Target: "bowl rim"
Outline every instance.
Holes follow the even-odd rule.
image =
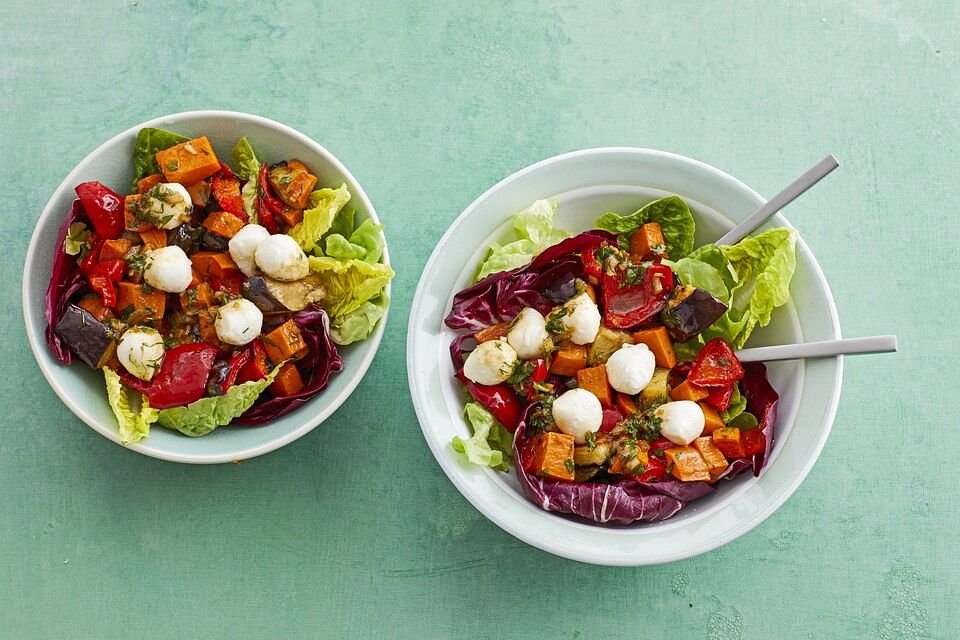
[[[610,146],[576,150],[549,157],[522,168],[500,180],[471,202],[454,220],[439,240],[425,265],[411,304],[408,321],[406,355],[408,384],[421,431],[435,459],[459,492],[480,512],[503,530],[526,543],[558,556],[585,563],[610,566],[640,566],[662,564],[700,555],[733,541],[759,525],[789,499],[807,476],[819,457],[832,429],[840,400],[844,364],[842,355],[836,358],[836,373],[831,396],[823,416],[823,429],[810,456],[777,498],[739,523],[723,536],[717,536],[714,541],[653,559],[626,557],[604,557],[579,553],[566,547],[563,543],[538,537],[532,531],[516,525],[477,497],[460,477],[452,462],[440,452],[443,445],[433,442],[426,427],[426,409],[421,404],[416,381],[413,345],[418,333],[415,320],[427,291],[426,274],[431,273],[440,259],[440,251],[469,216],[496,192],[530,173],[551,165],[593,155],[618,154],[634,154],[658,157],[690,166],[728,183],[764,204],[766,199],[740,180],[709,164],[677,153],[642,147]],[[833,294],[821,267],[801,235],[797,234],[798,249],[809,257],[815,277],[825,294],[833,332],[837,338],[841,337],[840,322]]]
[[[353,195],[361,201],[375,225],[381,224],[374,207],[359,182],[334,154],[305,134],[289,126],[266,117],[232,110],[203,109],[179,112],[154,118],[128,128],[105,141],[85,156],[66,176],[55,189],[41,211],[27,248],[21,285],[24,324],[34,359],[47,382],[64,404],[82,421],[97,432],[126,449],[158,459],[189,464],[216,464],[248,459],[274,451],[305,435],[321,424],[343,404],[361,382],[377,353],[389,316],[389,304],[373,334],[363,341],[366,351],[344,389],[334,397],[323,396],[323,392],[314,398],[324,397],[325,403],[321,409],[307,417],[302,425],[266,443],[225,454],[187,454],[173,453],[151,446],[149,437],[137,444],[122,445],[114,424],[111,428],[101,424],[85,411],[56,381],[52,373],[39,355],[39,350],[47,348],[45,340],[32,329],[31,320],[32,303],[28,294],[29,284],[33,278],[39,235],[39,221],[53,215],[53,205],[67,190],[71,190],[77,175],[81,170],[94,163],[96,157],[106,148],[127,137],[135,136],[140,129],[148,127],[175,126],[178,122],[195,118],[230,118],[243,120],[276,130],[311,148],[344,175]],[[390,266],[385,234],[382,264]],[[386,297],[391,298],[392,283],[388,283],[385,289]],[[309,402],[298,410],[304,410],[309,406]]]

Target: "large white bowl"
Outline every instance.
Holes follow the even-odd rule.
[[[329,151],[305,135],[289,127],[263,117],[228,111],[192,111],[161,117],[130,128],[99,146],[73,169],[55,191],[40,216],[26,254],[23,281],[23,304],[27,336],[41,371],[60,399],[84,422],[109,439],[119,443],[116,421],[107,402],[103,374],[80,363],[64,367],[50,353],[45,342],[44,296],[49,281],[58,228],[75,198],[73,187],[82,181],[99,180],[120,193],[128,193],[132,177],[132,154],[137,133],[143,127],[161,127],[191,137],[207,135],[219,157],[228,158],[230,150],[241,136],[247,136],[262,161],[273,162],[294,157],[302,161],[318,176],[318,186],[347,184],[359,221],[368,218],[379,224],[375,210],[359,183]],[[332,376],[328,387],[301,407],[267,425],[256,427],[223,427],[201,438],[191,438],[156,426],[148,438],[127,448],[150,456],[185,463],[219,463],[243,459],[267,453],[303,436],[330,416],[356,388],[373,360],[384,331],[386,314],[368,340],[337,349],[343,359],[343,370]],[[390,263],[385,249],[382,262]]]
[[[842,359],[770,364],[769,379],[781,396],[775,443],[770,461],[759,479],[748,476],[721,484],[715,493],[689,504],[676,516],[664,522],[627,525],[599,525],[579,518],[543,511],[525,498],[513,472],[506,474],[464,463],[450,447],[451,436],[471,433],[461,414],[464,398],[447,351],[455,333],[442,324],[456,292],[468,285],[476,263],[490,242],[509,235],[511,213],[539,198],[559,198],[558,226],[576,233],[589,228],[604,211],[632,212],[646,202],[666,194],[679,194],[690,204],[697,222],[697,245],[714,240],[765,202],[763,198],[738,180],[706,164],[678,155],[648,149],[601,148],[565,154],[534,164],[501,181],[468,206],[441,239],[424,269],[412,306],[407,339],[408,377],[414,404],[425,438],[442,468],[465,497],[488,518],[523,541],[557,555],[595,564],[640,565],[668,562],[700,554],[737,538],[764,520],[786,500],[809,472],[829,435],[841,390]],[[823,273],[803,240],[797,242],[797,269],[791,285],[791,303],[776,311],[770,326],[756,331],[750,345],[840,338],[840,328],[835,306]],[[779,214],[767,226],[790,226]]]

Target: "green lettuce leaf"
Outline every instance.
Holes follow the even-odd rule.
[[[251,223],[257,224],[258,220],[256,201],[258,186],[258,175],[260,164],[251,145],[244,135],[237,143],[231,151],[231,159],[236,175],[242,180],[247,180],[240,192],[244,209]]]
[[[75,222],[69,226],[67,235],[65,239],[65,253],[74,256],[83,254],[85,256],[90,247],[89,239],[92,233],[83,222]]]
[[[363,303],[369,301],[381,293],[394,275],[394,271],[389,266],[379,263],[370,263],[356,259],[342,260],[330,257],[308,256],[311,271],[319,275],[327,295],[321,303],[332,318],[338,318],[359,309]]]
[[[642,225],[653,221],[660,222],[670,257],[675,260],[683,258],[693,250],[695,226],[694,219],[686,202],[678,196],[669,196],[649,203],[632,214],[621,216],[615,213],[607,213],[600,217],[595,224],[596,228],[620,234],[631,234]]]
[[[136,414],[131,408],[126,388],[122,385],[119,375],[107,366],[103,368],[108,397],[108,402],[118,422],[118,432],[121,443],[125,445],[138,442],[149,435],[150,425],[158,419],[160,412],[150,406],[147,397],[142,395],[140,410]]]
[[[189,140],[190,139],[179,134],[156,128],[144,128],[139,131],[135,142],[133,158],[134,176],[131,188],[135,190],[137,181],[148,175],[159,173],[160,169],[155,158],[156,153]]]
[[[226,425],[249,409],[259,396],[273,381],[281,365],[277,365],[264,380],[253,381],[231,386],[224,395],[203,398],[185,406],[168,408],[160,411],[156,421],[160,425],[172,430],[176,430],[190,437],[202,436],[221,426]]]
[[[537,200],[525,209],[513,213],[513,227],[518,239],[505,245],[493,244],[485,257],[480,263],[475,274],[475,280],[478,281],[494,273],[510,270],[526,265],[540,252],[570,235],[567,231],[554,228],[558,200]]]
[[[375,263],[380,260],[384,252],[385,244],[382,233],[383,226],[375,224],[369,219],[365,219],[353,232],[349,237],[349,242],[354,245],[362,247],[366,254],[361,258],[367,262]]]
[[[478,403],[472,402],[465,404],[464,415],[471,426],[473,435],[465,440],[456,435],[452,440],[451,445],[454,450],[463,456],[466,461],[482,466],[487,466],[502,471],[507,471],[512,463],[512,437],[506,429],[496,421],[491,413]]]
[[[728,423],[745,411],[747,404],[747,399],[740,393],[739,384],[735,384],[730,406],[719,414],[724,423]]]
[[[339,345],[345,345],[365,339],[369,336],[385,313],[389,305],[389,298],[382,292],[370,300],[362,303],[359,307],[352,311],[333,318],[330,331],[332,340]]]
[[[355,227],[355,208],[348,206],[344,206],[336,215],[327,233],[328,234],[336,233],[348,239],[353,232]]]
[[[303,221],[291,229],[288,234],[296,240],[306,253],[314,252],[314,248],[321,252],[320,239],[331,227],[338,213],[350,199],[350,194],[345,183],[336,190],[325,188],[314,191],[311,195],[308,209],[304,211]]]
[[[364,247],[354,244],[340,234],[335,233],[326,236],[325,245],[326,243],[325,255],[332,257],[344,259],[364,259],[367,253]]]
[[[674,262],[667,260],[663,260],[681,280],[685,284],[700,288],[709,293],[721,301],[727,301],[730,295],[729,289],[720,273],[711,264],[687,257]]]

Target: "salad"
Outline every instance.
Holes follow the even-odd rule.
[[[453,439],[452,446],[467,461],[506,472],[512,467],[527,498],[546,511],[574,514],[593,521],[621,523],[671,518],[689,502],[713,492],[717,484],[749,470],[759,476],[773,445],[778,398],[761,363],[740,363],[735,354],[756,327],[768,325],[773,309],[786,303],[795,264],[795,237],[793,229],[771,229],[731,246],[694,246],[695,221],[686,202],[676,195],[653,201],[630,215],[603,214],[593,229],[573,236],[554,227],[557,201],[541,200],[512,216],[516,240],[491,247],[476,269],[474,284],[456,294],[444,324],[459,332],[450,349],[455,372],[468,397],[464,412],[473,437]]]
[[[317,188],[318,177],[296,158],[262,163],[245,137],[238,141],[227,162],[218,157],[207,137],[188,138],[168,131],[148,127],[138,132],[133,155],[134,180],[126,197],[96,180],[76,185],[77,197],[60,228],[46,300],[47,344],[56,358],[67,366],[76,359],[104,373],[108,402],[117,418],[120,442],[128,445],[147,437],[153,423],[195,437],[228,424],[261,425],[288,413],[319,393],[343,366],[336,347],[368,338],[390,304],[385,289],[395,272],[380,261],[385,247],[380,227],[369,220],[356,224],[347,186]]]

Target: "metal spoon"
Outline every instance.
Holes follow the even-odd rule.
[[[812,358],[821,358],[845,355],[897,352],[897,338],[894,334],[877,336],[831,340],[786,345],[768,346],[743,349],[736,352],[736,356],[743,362],[772,361]]]
[[[732,245],[738,242],[784,207],[801,195],[840,165],[832,153],[809,169],[800,177],[770,199],[755,212],[714,243],[720,245]]]

